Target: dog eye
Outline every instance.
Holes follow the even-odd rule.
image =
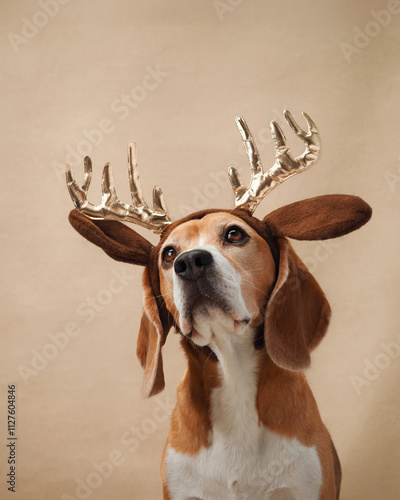
[[[172,263],[174,260],[177,254],[175,248],[171,247],[166,247],[163,252],[163,262],[168,263]]]
[[[234,226],[229,228],[226,232],[225,236],[225,240],[230,243],[240,243],[244,241],[246,239],[247,235],[243,230],[236,226]]]

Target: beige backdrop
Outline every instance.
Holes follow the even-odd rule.
[[[396,500],[400,498],[399,401],[400,354],[399,295],[400,97],[400,2],[392,0],[272,1],[251,0],[163,1],[2,0],[1,5],[1,198],[0,249],[2,253],[0,439],[0,497],[28,500],[85,499],[154,500],[162,498],[159,465],[176,388],[185,366],[177,336],[171,334],[165,349],[166,392],[148,401],[140,398],[142,373],[134,354],[141,309],[141,269],[115,262],[75,233],[66,220],[72,205],[63,180],[66,160],[73,162],[78,179],[82,178],[84,154],[90,154],[95,167],[89,199],[100,201],[101,168],[107,160],[113,162],[119,197],[129,201],[125,149],[130,138],[137,140],[142,181],[148,200],[154,183],[162,185],[171,214],[175,219],[198,208],[232,206],[233,200],[225,172],[235,161],[246,172],[246,160],[234,121],[236,113],[247,118],[267,167],[274,156],[268,125],[272,118],[283,124],[296,154],[302,148],[282,118],[282,109],[289,108],[302,125],[301,110],[309,113],[320,128],[324,152],[316,167],[274,191],[256,212],[259,217],[286,203],[325,193],[359,194],[374,207],[372,222],[358,232],[331,242],[293,243],[318,280],[332,304],[333,317],[328,336],[314,354],[308,376],[322,414],[338,448],[344,472],[342,500]],[[17,494],[7,492],[7,384],[17,384]],[[141,230],[154,243],[158,238]]]

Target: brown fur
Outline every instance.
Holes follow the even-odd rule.
[[[161,353],[161,349],[165,342],[169,329],[168,325],[162,324],[159,313],[158,306],[152,291],[148,269],[145,269],[143,276],[144,306],[144,311],[142,316],[137,345],[137,356],[144,371],[144,378],[142,390],[143,397],[150,397],[162,391],[165,386],[163,370],[163,363]]]
[[[168,438],[168,444],[178,451],[191,455],[197,454],[202,447],[208,448],[210,446],[209,439],[209,434],[212,428],[212,423],[210,419],[210,403],[212,390],[220,385],[217,364],[208,359],[208,355],[195,348],[186,339],[182,339],[182,343],[188,362],[188,367],[178,387],[179,398],[171,418],[170,430]]]
[[[288,438],[295,438],[308,447],[315,446],[321,463],[323,481],[320,494],[320,500],[336,500],[340,486],[340,465],[336,456],[336,460],[332,450],[333,444],[326,428],[321,419],[317,405],[303,373],[289,371],[276,366],[266,353],[260,353],[260,370],[257,400],[257,406],[260,422],[273,432]]]
[[[316,281],[305,266],[297,256],[286,238],[280,238],[278,241],[280,252],[279,274],[268,305],[265,318],[265,343],[267,351],[275,363],[280,366],[292,370],[304,369],[310,365],[310,357],[309,352],[316,347],[326,332],[331,314],[330,307],[324,294]]]
[[[267,215],[264,220],[270,227],[275,236],[284,236],[300,240],[323,240],[341,236],[358,229],[368,221],[372,214],[371,207],[359,197],[350,195],[324,195],[292,203],[280,208]]]
[[[148,264],[150,253],[154,246],[135,231],[118,221],[101,220],[90,219],[75,209],[70,212],[69,221],[76,231],[91,242],[103,249],[112,258],[120,261],[144,266]]]

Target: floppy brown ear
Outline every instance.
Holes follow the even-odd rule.
[[[264,331],[266,349],[272,360],[280,367],[291,370],[302,370],[310,365],[310,351],[316,347],[326,332],[329,323],[331,312],[329,304],[323,292],[315,279],[310,273],[307,268],[295,253],[286,237],[278,239],[279,252],[279,268],[277,281],[272,291],[265,315]]]
[[[148,266],[143,274],[144,310],[141,320],[137,344],[137,356],[145,372],[142,393],[144,397],[150,397],[162,391],[165,385],[164,379],[161,349],[165,342],[170,327],[164,310],[161,319],[157,301],[154,295]],[[72,210],[69,216],[70,223],[79,233],[91,242],[103,249],[113,259],[138,265],[147,266],[151,264],[150,259],[154,246],[147,240],[130,228],[118,221],[90,219],[76,210]]]
[[[142,395],[147,398],[157,394],[163,390],[165,386],[161,349],[165,342],[170,326],[166,321],[162,321],[158,307],[157,301],[153,292],[148,268],[146,268],[143,275],[144,309],[141,321],[137,344],[137,356],[141,365],[144,370],[144,379],[142,389]]]
[[[321,240],[338,237],[351,232],[359,228],[369,220],[372,214],[372,208],[359,197],[350,195],[324,195],[293,203],[280,208],[267,215],[264,219],[275,236],[285,236],[299,240]]]
[[[148,264],[150,255],[153,245],[135,231],[118,221],[110,220],[91,219],[74,209],[69,213],[69,221],[76,231],[88,240],[101,248],[111,257],[116,260],[144,266]]]

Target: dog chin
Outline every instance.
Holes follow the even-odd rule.
[[[240,316],[236,311],[232,310],[226,311],[214,302],[207,298],[203,297],[195,303],[192,309],[192,315],[190,319],[182,321],[183,333],[190,337],[193,342],[200,346],[205,346],[209,344],[215,335],[222,330],[232,332],[248,324],[250,320],[248,315],[242,313]]]

